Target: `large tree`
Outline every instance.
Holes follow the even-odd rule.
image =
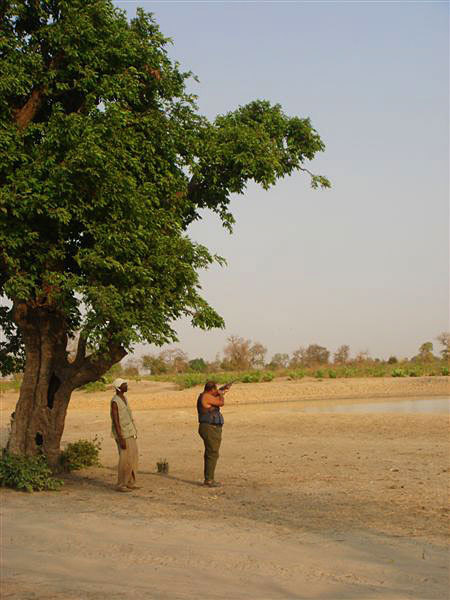
[[[140,10],[131,22],[108,0],[3,0],[0,9],[0,291],[3,306],[0,310],[0,357],[2,374],[24,367],[24,375],[8,448],[14,453],[31,455],[43,450],[51,462],[56,462],[71,391],[101,376],[140,340],[160,345],[177,339],[171,323],[186,314],[194,325],[205,329],[223,326],[223,321],[201,296],[197,271],[221,259],[187,237],[186,229],[206,208],[215,212],[230,231],[234,220],[228,207],[233,194],[243,194],[249,180],[268,188],[279,178],[301,169],[310,175],[313,187],[330,185],[325,178],[310,173],[304,164],[325,146],[307,118],[285,116],[280,106],[257,100],[210,121],[198,113],[194,98],[184,87],[190,75],[167,57],[167,42],[151,15]],[[68,359],[68,341],[79,335],[75,359]]]

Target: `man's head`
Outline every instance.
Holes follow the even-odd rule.
[[[123,393],[127,392],[128,388],[128,384],[127,381],[120,378],[118,378],[113,382],[113,386],[118,392]]]
[[[218,391],[216,382],[212,381],[207,381],[204,388],[204,392],[209,393],[215,395]]]

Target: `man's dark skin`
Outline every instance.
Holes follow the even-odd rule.
[[[205,412],[210,411],[214,407],[222,407],[224,404],[224,394],[229,390],[229,386],[224,386],[220,391],[216,386],[214,389],[208,392],[204,392],[202,395],[201,405]]]
[[[120,448],[125,450],[127,448],[126,444],[126,440],[123,438],[119,420],[118,409],[117,405],[114,401],[112,404],[111,411],[112,420],[118,437],[118,441]],[[128,391],[128,387],[127,383],[123,383],[116,391],[118,396],[127,404],[127,401],[124,394]]]

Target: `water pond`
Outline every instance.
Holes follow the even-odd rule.
[[[398,413],[409,414],[414,413],[437,414],[449,414],[450,410],[450,397],[430,397],[428,398],[397,398],[386,401],[376,401],[329,406],[323,405],[316,405],[309,407],[302,408],[301,411],[307,413],[371,413]]]

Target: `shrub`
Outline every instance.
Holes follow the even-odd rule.
[[[48,490],[58,490],[61,486],[63,482],[53,477],[52,472],[46,460],[45,456],[41,455],[35,456],[24,456],[14,455],[4,452],[0,460],[0,485],[4,487],[9,487],[30,492]]]
[[[260,381],[261,376],[259,372],[254,372],[256,373],[248,373],[242,376],[243,377],[239,380],[243,383],[255,383]]]
[[[77,470],[88,467],[100,465],[99,457],[99,453],[101,449],[101,441],[96,435],[93,441],[90,441],[82,439],[68,444],[60,456],[60,463],[64,470],[69,471]]]
[[[320,379],[324,378],[325,376],[325,371],[321,370],[323,369],[319,369],[314,373],[314,377]]]
[[[271,372],[264,372],[262,376],[262,381],[265,382],[269,382],[273,380],[274,378],[274,374]]]
[[[393,369],[391,375],[393,377],[405,377],[406,375],[406,374],[405,370],[400,368],[395,368],[397,369]]]
[[[91,382],[81,387],[80,389],[88,393],[96,392],[100,391],[104,391],[108,388],[106,388],[105,380],[101,379],[93,382]]]
[[[449,367],[445,366],[444,365],[441,369],[441,374],[444,376],[448,376],[449,374]]]
[[[335,370],[331,369],[328,372],[329,379],[330,378],[337,378],[337,372]]]
[[[302,370],[293,370],[295,371],[290,371],[288,374],[289,379],[295,380],[296,379],[300,379],[304,377],[305,377],[305,372]]]

